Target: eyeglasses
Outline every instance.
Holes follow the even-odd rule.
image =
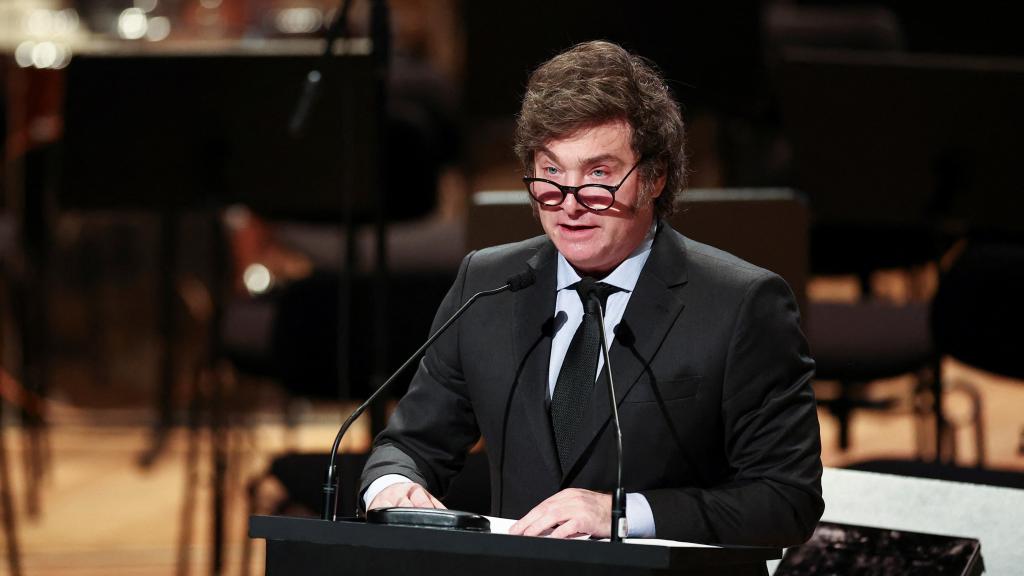
[[[568,194],[572,193],[578,203],[593,211],[601,211],[606,210],[614,204],[615,194],[644,159],[640,159],[626,174],[618,185],[612,186],[601,184],[585,184],[578,186],[567,186],[542,178],[524,177],[523,180],[532,199],[542,205],[552,207],[561,205]]]

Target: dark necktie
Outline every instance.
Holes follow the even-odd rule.
[[[591,290],[597,296],[603,309],[609,295],[619,290],[613,286],[598,282],[588,277],[573,285],[583,303],[584,313],[582,321],[571,341],[557,379],[551,402],[550,414],[562,471],[567,471],[576,433],[579,427],[596,378],[597,366],[600,355],[600,322],[596,299],[589,296]]]

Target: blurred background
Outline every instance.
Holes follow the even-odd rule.
[[[0,9],[0,399],[0,574],[262,574],[262,545],[245,538],[249,513],[317,514],[326,451],[341,420],[425,339],[434,313],[467,250],[537,235],[511,146],[514,117],[530,69],[576,41],[610,39],[657,62],[682,105],[689,132],[690,189],[672,223],[678,230],[782,274],[796,291],[817,369],[824,464],[1024,488],[1024,301],[1024,194],[1016,171],[1024,154],[1024,43],[1011,3],[761,2],[354,0],[329,58],[322,38],[341,8],[327,0],[3,0]],[[350,511],[361,460],[405,383],[401,382],[345,438],[343,508]],[[481,445],[448,503],[465,509],[487,508]]]

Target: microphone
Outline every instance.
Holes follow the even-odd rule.
[[[339,478],[336,473],[336,458],[342,439],[352,424],[390,385],[393,381],[421,356],[454,322],[480,298],[495,295],[506,291],[517,292],[535,283],[535,275],[531,267],[525,270],[507,279],[505,284],[497,288],[478,292],[470,297],[444,324],[431,334],[422,346],[418,349],[363,403],[352,412],[344,422],[335,437],[326,474],[326,478],[322,487],[324,502],[321,519],[334,521],[337,517],[337,494]],[[437,521],[431,521],[426,525],[435,525]]]
[[[615,390],[610,361],[609,347],[606,340],[604,328],[605,324],[604,311],[601,301],[594,289],[595,280],[589,276],[580,280],[582,291],[588,299],[592,299],[597,303],[599,326],[599,339],[604,360],[604,368],[608,377],[608,390],[613,422],[615,430],[616,452],[616,465],[617,469],[616,486],[613,495],[611,518],[611,542],[621,542],[626,530],[626,500],[622,480],[623,459],[622,450],[622,434],[617,407]]]

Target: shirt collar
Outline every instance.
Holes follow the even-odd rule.
[[[625,292],[632,292],[649,255],[657,229],[658,221],[655,219],[644,239],[632,253],[609,274],[600,281],[616,287]],[[582,278],[559,251],[558,256],[557,279],[557,290],[567,289]]]

